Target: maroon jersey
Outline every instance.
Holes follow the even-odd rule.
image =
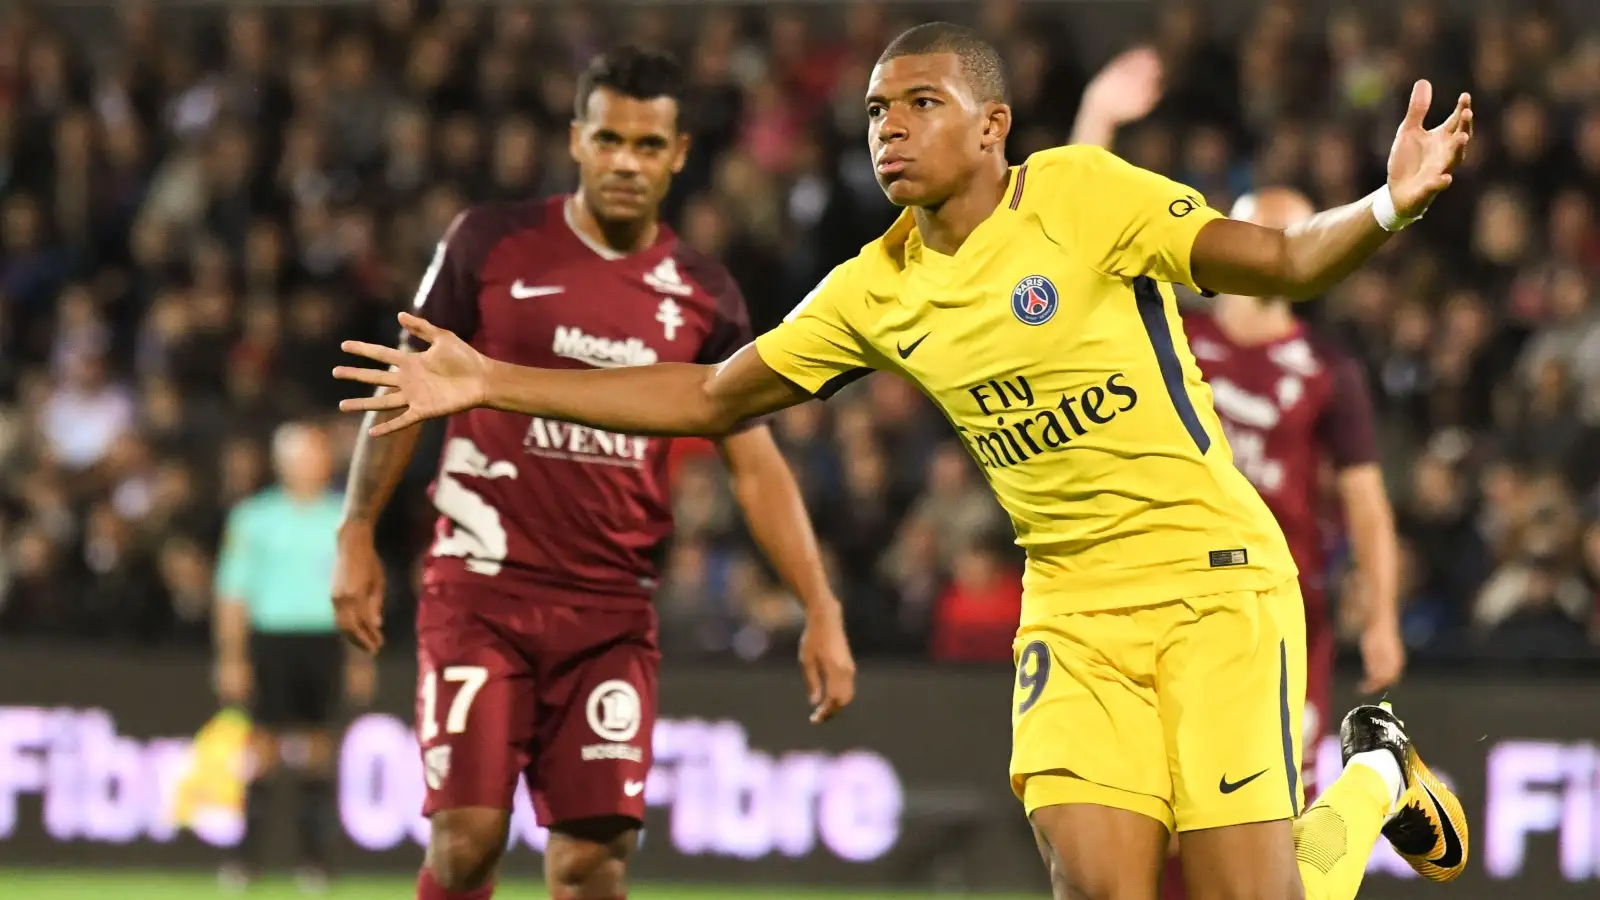
[[[1238,467],[1255,486],[1282,527],[1310,602],[1322,586],[1324,567],[1322,528],[1324,511],[1320,477],[1325,462],[1337,470],[1376,461],[1373,414],[1364,379],[1354,361],[1301,327],[1284,339],[1246,347],[1231,342],[1210,316],[1201,314],[1184,318],[1189,345],[1211,389],[1217,411]]]
[[[563,196],[546,200],[472,207],[451,224],[419,289],[415,304],[417,315],[454,332],[490,358],[541,368],[606,368],[666,362],[713,363],[722,361],[751,339],[746,309],[737,287],[723,267],[683,245],[665,225],[652,247],[631,255],[616,254],[583,240],[566,221]],[[626,606],[647,600],[657,581],[659,547],[670,535],[671,512],[667,481],[668,439],[620,434],[559,421],[478,408],[450,417],[432,499],[440,514],[424,577],[426,584],[518,584],[555,592],[571,603]]]

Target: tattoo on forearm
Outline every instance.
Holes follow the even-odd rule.
[[[393,416],[394,412],[369,412],[363,418],[361,432],[353,452],[345,498],[345,516],[346,520],[373,522],[379,516],[400,473],[409,460],[409,452],[414,445],[415,436],[407,432],[375,438],[367,433],[375,425]]]

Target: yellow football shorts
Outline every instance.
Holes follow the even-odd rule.
[[[1304,804],[1299,776],[1306,672],[1304,608],[1296,579],[1266,591],[1225,593],[1133,609],[1058,615],[1020,629],[1016,642],[1011,783],[1029,815],[1044,806],[1083,803],[1126,809],[1160,820],[1171,830],[1186,831],[1296,817]]]

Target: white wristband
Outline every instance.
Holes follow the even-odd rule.
[[[1402,217],[1397,211],[1389,187],[1385,184],[1370,195],[1372,214],[1382,229],[1388,232],[1399,232],[1422,216]]]

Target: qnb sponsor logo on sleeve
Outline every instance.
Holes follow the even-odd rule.
[[[668,811],[667,840],[679,854],[755,859],[777,853],[792,857],[806,857],[820,846],[839,859],[867,863],[888,853],[899,839],[903,792],[899,777],[888,760],[874,752],[858,750],[836,755],[807,751],[773,754],[751,748],[744,728],[736,722],[661,719],[654,729],[655,763],[642,787],[647,806]],[[358,845],[373,852],[392,849],[408,838],[419,845],[425,843],[429,826],[418,814],[424,793],[415,740],[403,722],[390,716],[372,713],[357,720],[346,734],[340,760],[340,813],[346,831]],[[537,826],[525,790],[518,787],[511,829],[512,841],[542,851],[548,836]]]
[[[554,355],[583,362],[595,367],[606,368],[638,366],[654,364],[658,361],[658,353],[638,338],[611,339],[588,334],[578,327],[558,326],[555,332],[552,348]]]

